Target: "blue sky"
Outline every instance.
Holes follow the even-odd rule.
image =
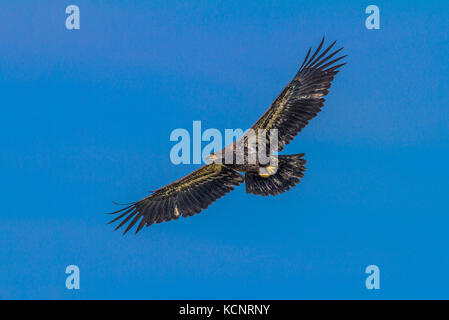
[[[0,94],[3,106],[0,121],[0,195],[0,298],[27,299],[145,299],[307,299],[449,298],[449,212],[448,208],[449,88],[447,2],[367,1],[186,1],[79,1],[25,1],[3,3],[0,14]],[[309,46],[317,46],[323,35],[345,47],[348,63],[334,81],[323,112],[285,149],[284,154],[306,152],[307,171],[302,183],[287,193],[271,198],[245,194],[243,185],[197,216],[149,227],[137,236],[113,232],[104,213],[116,208],[110,201],[129,202],[192,171],[197,165],[174,166],[169,160],[171,131],[176,128],[191,128],[193,120],[201,120],[203,128],[248,128],[265,110],[297,70]],[[73,3],[81,9],[81,30],[65,30],[65,7]],[[381,268],[380,290],[366,290],[364,269],[373,263]],[[380,7],[381,30],[365,29],[365,7],[371,3]],[[81,290],[65,289],[66,265],[77,264],[81,271]]]

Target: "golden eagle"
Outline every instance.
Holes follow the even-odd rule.
[[[245,182],[246,192],[258,195],[276,195],[284,192],[297,184],[303,176],[306,162],[303,158],[304,154],[274,156],[269,160],[276,159],[275,165],[258,161],[248,162],[249,157],[257,151],[258,147],[252,149],[248,144],[251,134],[246,133],[237,141],[220,151],[210,155],[210,162],[192,173],[155,191],[143,199],[128,205],[110,214],[120,214],[109,223],[123,219],[115,230],[128,223],[124,234],[138,223],[136,234],[144,227],[156,223],[191,216],[206,208],[212,203],[232,190],[241,183]],[[273,146],[275,152],[282,150],[308,123],[313,118],[320,112],[331,84],[340,67],[346,63],[335,64],[347,55],[335,57],[343,48],[330,52],[336,41],[323,51],[324,38],[311,56],[310,48],[298,72],[257,122],[251,127],[253,134],[264,130],[269,131],[274,129],[277,134],[277,145]],[[235,161],[239,156],[243,156],[243,163]],[[243,142],[243,148],[236,150],[239,143]],[[233,161],[223,161],[230,155]]]

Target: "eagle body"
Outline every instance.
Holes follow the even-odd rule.
[[[265,112],[247,132],[237,141],[221,150],[210,155],[208,163],[184,177],[161,188],[144,198],[110,214],[119,214],[110,223],[121,220],[115,230],[127,224],[124,234],[137,224],[136,233],[146,226],[193,215],[202,211],[215,201],[231,191],[245,181],[246,192],[264,196],[282,193],[296,185],[304,175],[305,167],[304,153],[288,155],[277,155],[321,110],[332,81],[343,63],[336,64],[346,56],[335,57],[343,48],[330,52],[336,41],[323,51],[324,37],[314,53],[309,49],[298,72]]]

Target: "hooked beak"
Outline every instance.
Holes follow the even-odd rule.
[[[210,155],[206,157],[206,160],[210,163],[215,161],[219,158],[216,156],[217,155],[211,154]]]

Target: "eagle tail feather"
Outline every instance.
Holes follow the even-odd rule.
[[[306,160],[302,157],[306,154],[302,153],[303,154],[285,155],[278,155],[278,168],[275,173],[267,177],[262,176],[257,173],[246,173],[245,178],[246,192],[264,196],[271,195],[277,195],[278,193],[282,193],[288,190],[297,184],[304,175]]]

